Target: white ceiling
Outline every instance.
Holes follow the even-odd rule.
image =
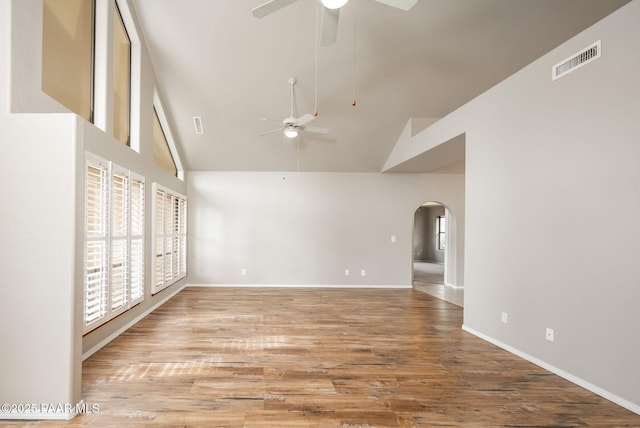
[[[375,172],[380,171],[409,117],[441,118],[616,9],[629,0],[421,0],[407,13],[370,0],[351,0],[341,11],[337,43],[318,49],[318,117],[308,125],[330,128],[329,136],[304,136],[298,144],[277,134],[258,136],[278,125],[259,120],[264,117],[281,120],[289,115],[289,77],[295,76],[298,115],[314,112],[314,88],[316,64],[316,0],[300,0],[262,19],[253,18],[250,10],[267,0],[133,0],[166,104],[165,108],[186,170],[283,171],[287,170]],[[192,116],[202,116],[205,135],[195,135]],[[410,169],[420,171],[419,160]],[[356,107],[351,106],[355,87]],[[423,160],[433,170],[433,162]]]

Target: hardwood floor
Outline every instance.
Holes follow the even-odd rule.
[[[443,284],[424,283],[419,281],[413,281],[412,285],[415,290],[428,294],[434,297],[447,302],[453,304],[462,308],[464,305],[464,288],[455,288],[447,286]]]
[[[99,404],[99,413],[81,415],[69,422],[33,422],[22,426],[105,426],[293,427],[409,427],[454,426],[488,427],[507,426],[640,426],[640,417],[461,330],[463,309],[415,290],[353,289],[238,289],[188,288],[83,363],[83,399],[88,405]]]

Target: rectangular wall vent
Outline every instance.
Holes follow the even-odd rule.
[[[601,41],[599,40],[581,51],[553,66],[552,71],[552,80],[555,80],[585,65],[601,56]]]
[[[196,134],[200,135],[204,134],[203,126],[201,117],[197,116],[194,116],[193,119],[194,123],[195,131]]]

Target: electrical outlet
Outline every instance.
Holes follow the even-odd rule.
[[[366,276],[366,271],[367,270],[363,269],[361,271],[361,276],[364,276],[362,277]]]
[[[242,276],[246,276],[247,274],[247,270],[246,268],[242,268],[241,270],[241,274]]]
[[[350,273],[349,269],[345,269],[345,273],[344,271],[345,276],[349,276],[350,274]]]
[[[501,319],[502,323],[507,323],[508,321],[508,313],[504,312],[502,312],[501,315]]]
[[[554,340],[554,330],[551,328],[546,328],[546,340],[553,342]]]

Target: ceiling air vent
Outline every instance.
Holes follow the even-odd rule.
[[[601,55],[601,41],[599,40],[588,47],[553,66],[552,71],[552,80],[555,80],[575,70],[600,57]]]
[[[193,119],[195,129],[195,133],[199,135],[205,134],[204,133],[203,126],[201,117],[197,116],[194,116]]]

